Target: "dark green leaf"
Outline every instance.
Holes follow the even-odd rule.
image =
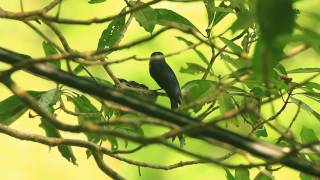
[[[87,3],[92,4],[101,3],[107,1],[105,0],[91,0]]]
[[[98,46],[98,48],[96,49],[100,50],[106,48],[110,48],[114,46],[119,40],[124,29],[125,23],[125,17],[124,15],[114,19],[102,33],[99,39]]]
[[[288,73],[311,73],[320,72],[320,68],[299,68],[297,69],[289,70]]]
[[[28,108],[25,104],[25,103],[21,101],[21,99],[17,96],[14,95],[7,98],[0,102],[0,123],[5,125],[9,125],[13,123],[14,122],[28,110]],[[26,91],[36,99],[40,98],[40,97],[43,92],[31,91]]]
[[[58,54],[58,52],[52,44],[48,42],[44,41],[43,40],[42,46],[46,56],[52,56],[50,55]],[[61,64],[60,61],[55,61],[50,64],[53,64],[56,68],[60,69],[61,68]]]
[[[268,134],[266,130],[265,126],[260,126],[262,127],[257,128],[255,132],[255,135],[258,137],[268,137]]]
[[[150,7],[148,6],[144,8],[139,10],[134,13],[134,16],[136,20],[139,24],[141,26],[148,32],[152,33],[156,24],[157,24],[157,12],[153,9]],[[144,3],[139,2],[141,3],[138,3],[136,4],[140,6],[144,4]]]
[[[224,169],[226,173],[226,176],[227,180],[235,180],[235,178],[232,174],[229,169],[225,168]]]
[[[263,41],[270,45],[274,39],[278,37],[278,36],[292,33],[294,25],[295,15],[293,7],[293,1],[291,0],[256,0],[256,5],[255,3],[257,19],[260,28],[261,34]]]
[[[182,16],[171,10],[165,9],[155,9],[157,13],[158,23],[159,24],[165,26],[169,26],[173,24],[174,24],[187,28],[195,29],[193,30],[199,31],[189,20]]]
[[[210,26],[214,19],[215,11],[214,12],[215,5],[215,1],[213,0],[203,0],[204,3],[207,11],[208,19],[208,27]]]
[[[261,173],[258,173],[256,177],[255,176],[254,180],[273,180],[273,177],[268,176],[260,172]]]
[[[206,71],[206,68],[202,67],[203,66],[193,63],[187,63],[186,62],[187,66],[186,68],[182,67],[181,67],[179,72],[189,74],[195,75],[203,73]]]
[[[222,42],[229,48],[234,52],[238,54],[241,54],[243,51],[241,47],[234,43],[234,42],[223,37],[219,37]]]
[[[203,53],[195,48],[193,48],[193,50],[200,58],[205,64],[209,64],[209,62],[207,58],[205,57]],[[176,36],[177,39],[183,41],[186,45],[191,46],[194,44],[194,43],[182,37],[178,36]]]
[[[236,168],[235,171],[235,180],[250,180],[249,176],[250,176],[249,170],[245,168]]]

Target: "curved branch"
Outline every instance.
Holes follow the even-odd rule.
[[[196,123],[197,120],[185,115],[175,112],[163,107],[150,102],[145,99],[142,99],[138,97],[131,96],[121,91],[109,87],[102,84],[98,86],[93,81],[70,74],[64,71],[58,70],[53,67],[43,64],[38,64],[26,69],[30,72],[56,82],[61,83],[89,94],[97,96],[105,100],[111,101],[128,107],[134,110],[156,118],[171,122],[181,126],[187,126],[185,125]],[[214,139],[225,143],[248,152],[254,155],[267,160],[280,160],[282,164],[287,166],[315,176],[320,176],[320,167],[313,166],[304,160],[296,157],[297,156],[286,156],[287,154],[280,148],[276,146],[251,139],[214,125],[209,130],[205,128],[201,131],[189,132],[188,135],[199,138],[205,137]],[[26,60],[26,56],[12,52],[1,47],[0,52],[0,61],[13,65]]]

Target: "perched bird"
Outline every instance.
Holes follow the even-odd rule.
[[[159,52],[153,52],[151,55],[149,65],[149,72],[151,76],[157,83],[162,89],[164,89],[170,100],[171,104],[171,109],[175,111],[181,103],[181,92],[179,83],[173,71],[170,67],[166,62],[163,53]],[[180,147],[182,148],[185,144],[185,139],[183,135],[178,135],[178,136],[180,143]],[[172,137],[172,141],[174,141],[175,137]]]
[[[159,52],[153,52],[151,55],[149,65],[149,72],[151,76],[164,91],[165,91],[169,98],[171,103],[171,109],[173,110],[177,110],[179,105],[180,103],[181,105],[181,92],[180,88],[179,83],[173,71],[170,67],[166,62],[163,53]]]

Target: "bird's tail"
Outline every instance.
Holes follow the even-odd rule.
[[[171,105],[171,110],[176,111],[178,109],[179,103],[173,99],[170,99]]]

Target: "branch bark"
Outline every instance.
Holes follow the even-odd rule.
[[[198,120],[182,114],[175,112],[163,107],[150,102],[148,100],[135,97],[101,84],[102,85],[97,86],[96,82],[75,76],[64,71],[58,70],[53,67],[46,64],[37,64],[27,69],[31,73],[56,82],[61,83],[89,94],[100,97],[102,99],[114,102],[150,116],[182,126],[197,123]],[[320,176],[320,167],[313,166],[304,160],[292,155],[289,155],[280,148],[276,146],[262,142],[257,141],[213,125],[210,129],[204,128],[200,131],[192,131],[187,134],[197,138],[211,138],[223,142],[232,146],[248,152],[258,157],[268,160],[279,160],[283,164],[294,169],[316,176]],[[27,56],[22,55],[6,49],[2,48],[0,50],[0,61],[12,65],[28,60]]]

